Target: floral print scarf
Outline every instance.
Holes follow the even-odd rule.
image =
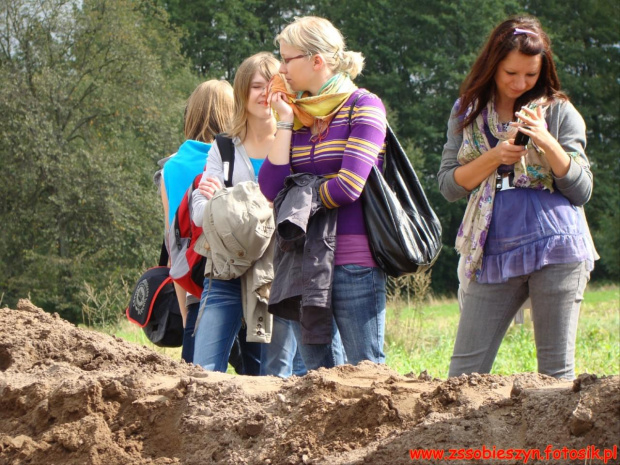
[[[455,246],[458,253],[464,257],[465,276],[470,280],[478,279],[481,272],[484,247],[492,217],[497,171],[495,171],[471,192],[464,216],[458,232]],[[456,158],[462,166],[474,160],[485,152],[493,148],[489,142],[485,128],[488,127],[492,135],[501,142],[515,137],[518,130],[510,126],[506,128],[499,120],[498,114],[495,110],[494,99],[490,99],[487,105],[481,112],[473,123],[463,129],[463,142]],[[527,153],[519,162],[514,165],[514,187],[553,191],[553,180],[550,167],[542,151],[530,142],[527,146]],[[534,108],[539,105],[544,105],[543,101],[529,103],[529,108]]]

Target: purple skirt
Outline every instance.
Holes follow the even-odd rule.
[[[492,219],[485,245],[481,275],[478,279],[478,283],[495,283],[506,282],[509,278],[528,275],[546,265],[579,262],[586,261],[588,271],[593,270],[594,258],[594,250],[589,246],[587,225],[583,213],[569,202],[561,193],[522,188],[497,192],[493,207]]]

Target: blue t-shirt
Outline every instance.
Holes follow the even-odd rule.
[[[163,168],[163,173],[169,208],[168,217],[168,223],[171,224],[174,218],[176,211],[180,204],[188,188],[198,174],[202,173],[205,167],[208,152],[211,147],[211,143],[205,143],[194,140],[186,140],[179,148],[176,154],[167,161]]]
[[[249,157],[252,164],[254,170],[255,176],[255,181],[258,182],[258,176],[260,169],[264,163],[265,159],[259,159]]]

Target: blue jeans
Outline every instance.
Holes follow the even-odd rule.
[[[531,299],[531,310],[539,372],[556,378],[573,379],[575,345],[580,306],[589,276],[584,262],[548,265],[529,275],[511,278],[506,283],[486,284],[470,282],[464,293],[463,305],[449,371],[449,377],[465,374],[490,372],[500,345],[513,317],[529,295]]]
[[[293,330],[291,321],[274,315],[271,343],[266,344],[262,344],[261,353],[261,363],[260,374],[277,376],[283,378],[289,377],[293,374],[297,376],[302,376],[306,374],[307,370],[297,346],[297,342]]]
[[[245,331],[240,332],[242,325],[243,312],[241,298],[241,284],[239,279],[225,281],[213,279],[209,287],[209,279],[205,279],[204,289],[201,298],[201,308],[204,304],[204,309],[196,330],[194,346],[194,363],[210,371],[226,372],[232,347],[238,334],[241,347],[242,363],[241,374],[258,375],[260,370],[260,361],[261,343],[248,343],[245,339]]]
[[[324,367],[328,368],[345,363],[355,365],[364,360],[369,360],[376,363],[385,363],[385,355],[383,351],[386,307],[386,274],[379,268],[367,267],[356,265],[335,265],[332,289],[332,308],[335,322],[334,335],[331,344],[309,345],[299,344],[300,353],[308,370]],[[301,326],[299,322],[294,322],[293,327],[298,341],[301,341]],[[339,333],[344,353],[339,348],[336,332]]]
[[[193,363],[194,349],[194,339],[193,335],[196,321],[200,305],[201,303],[197,302],[187,306],[188,312],[184,329],[181,358],[188,363]]]

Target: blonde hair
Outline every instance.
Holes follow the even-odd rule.
[[[285,27],[283,31],[275,37],[275,43],[284,42],[294,48],[306,53],[310,56],[320,54],[330,69],[335,73],[347,73],[353,80],[360,74],[364,66],[364,56],[359,52],[347,51],[344,39],[339,30],[328,19],[312,16],[296,17],[294,21]]]
[[[233,85],[234,93],[234,110],[232,120],[228,134],[231,137],[238,137],[243,140],[246,134],[248,117],[247,104],[253,77],[258,72],[266,81],[270,81],[273,75],[278,74],[279,62],[270,52],[261,52],[245,59],[236,71]]]
[[[219,80],[209,80],[198,85],[189,98],[186,105],[184,121],[184,130],[185,138],[208,143],[213,141],[216,134],[222,133],[229,124],[233,113],[233,90],[231,85],[227,81]]]

